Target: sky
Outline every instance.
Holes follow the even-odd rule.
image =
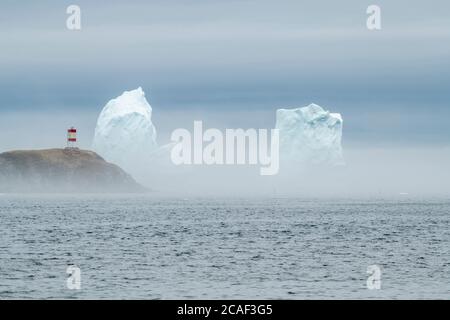
[[[72,125],[79,127],[82,146],[90,146],[97,117],[104,105],[124,91],[142,87],[153,110],[153,119],[162,143],[167,141],[170,131],[181,126],[190,126],[193,120],[208,120],[211,126],[270,128],[274,126],[276,109],[300,107],[314,102],[333,112],[340,112],[344,119],[344,145],[348,148],[439,148],[450,146],[450,89],[450,3],[444,0],[428,1],[375,1],[353,0],[331,1],[202,0],[146,1],[19,1],[1,0],[0,9],[0,151],[35,146],[47,147],[64,141],[66,127]],[[71,31],[66,28],[66,7],[75,3],[81,7],[81,30]],[[366,28],[367,6],[377,4],[381,9],[381,30],[371,31]]]

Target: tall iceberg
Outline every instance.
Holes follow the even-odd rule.
[[[311,104],[305,107],[292,109],[278,109],[276,112],[276,128],[279,129],[280,137],[280,161],[289,164],[307,164],[330,165],[339,165],[344,164],[341,144],[343,120],[340,114],[327,111],[315,104]]]
[[[134,90],[126,91],[118,97],[109,101],[105,106],[101,112],[96,125],[93,143],[93,149],[108,161],[119,165],[129,169],[136,163],[141,163],[157,148],[156,137],[156,131],[151,119],[152,115],[152,109],[145,97],[144,91],[140,87]]]

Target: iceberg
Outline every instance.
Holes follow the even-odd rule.
[[[109,101],[102,110],[98,118],[93,142],[92,146],[93,150],[110,162],[117,164],[126,168],[132,168],[135,163],[143,162],[157,148],[156,137],[156,130],[152,122],[152,109],[145,97],[144,91],[140,87],[134,90],[126,91],[118,97]]]
[[[276,128],[279,129],[280,139],[280,161],[286,163],[295,165],[300,164],[329,165],[333,166],[345,164],[341,147],[343,119],[340,114],[327,111],[315,104],[311,104],[305,107],[290,109],[278,109],[276,112]]]

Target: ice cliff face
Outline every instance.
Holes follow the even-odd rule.
[[[106,160],[120,166],[138,178],[144,173],[157,172],[165,168],[173,169],[173,165],[170,159],[171,144],[159,148],[156,142],[156,131],[152,121],[152,109],[146,99],[143,91],[140,87],[135,90],[125,92],[117,98],[110,100],[102,110],[97,122],[93,144],[93,149]],[[341,144],[343,120],[340,114],[327,112],[318,105],[312,104],[306,107],[293,109],[278,109],[276,113],[276,129],[279,129],[280,137],[280,162],[286,164],[292,164],[294,168],[300,168],[302,164],[337,165],[344,164]],[[290,172],[288,166],[284,172]]]
[[[343,120],[340,114],[327,112],[321,107],[315,104],[311,104],[303,108],[289,109],[278,109],[276,113],[276,128],[280,130],[280,158],[282,162],[293,164],[309,163],[313,164],[340,165],[344,163],[341,144]]]
[[[133,163],[146,158],[157,148],[156,139],[156,131],[151,119],[152,115],[152,109],[145,97],[144,91],[140,88],[130,91],[126,91],[120,96],[109,101],[103,109],[99,117],[97,122],[93,144],[93,149],[108,161],[129,168]]]

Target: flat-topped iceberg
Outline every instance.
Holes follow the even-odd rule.
[[[292,109],[278,109],[276,113],[276,128],[280,130],[280,158],[282,162],[293,164],[310,164],[339,165],[344,164],[341,144],[343,120],[340,114],[327,111],[315,104],[311,104],[305,107]]]

